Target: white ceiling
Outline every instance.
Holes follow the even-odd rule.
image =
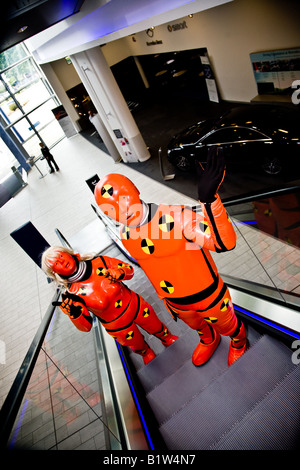
[[[26,43],[39,63],[44,63],[59,59],[64,57],[147,29],[152,26],[156,26],[192,14],[232,1],[232,0],[108,0],[85,0],[80,12],[65,20],[28,39]]]

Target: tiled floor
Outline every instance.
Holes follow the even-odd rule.
[[[112,172],[118,172],[126,175],[132,179],[140,190],[142,199],[156,203],[189,204],[196,204],[196,201],[169,188],[132,169],[129,165],[115,164],[111,157],[89,142],[79,134],[69,139],[64,139],[52,150],[60,168],[60,172],[49,174],[44,161],[38,164],[45,175],[41,180],[36,168],[30,172],[27,187],[0,209],[0,257],[1,261],[2,299],[0,339],[5,345],[5,360],[0,364],[1,406],[7,394],[44,314],[54,293],[54,285],[48,283],[44,274],[23,251],[10,236],[11,232],[30,220],[50,244],[59,244],[54,228],[59,228],[67,239],[95,220],[95,215],[90,206],[94,201],[93,196],[85,181],[96,173],[100,176]],[[237,225],[238,241],[236,249],[228,253],[214,255],[220,272],[249,279],[257,282],[290,290],[300,293],[299,250],[258,232],[247,226]],[[81,351],[74,351],[72,343],[69,348],[57,352],[57,364],[48,364],[48,369],[41,374],[57,374],[54,397],[58,400],[52,405],[60,407],[59,390],[63,387],[72,387],[58,365],[61,358],[70,353],[70,364],[75,353],[80,360]],[[88,439],[89,433],[95,422],[101,421],[101,411],[89,405],[86,410],[86,420],[80,423],[83,436],[76,446],[101,448],[101,433],[93,442]],[[58,429],[61,445],[67,447],[71,439],[78,439],[78,422],[72,432],[64,426],[65,414]],[[96,394],[92,379],[89,377],[89,393]],[[259,264],[258,256],[262,256],[264,267]],[[70,401],[78,399],[78,390]],[[49,441],[47,445],[50,449],[53,444]],[[72,405],[69,413],[73,413]],[[79,400],[82,405],[82,395]]]

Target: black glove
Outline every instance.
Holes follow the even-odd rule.
[[[62,297],[62,302],[56,301],[58,302],[52,302],[53,307],[54,306],[59,306],[65,314],[69,315],[70,317],[74,319],[78,318],[81,314],[82,313],[82,309],[80,305],[75,305],[74,306],[73,301],[79,302],[84,305],[86,305],[85,304],[84,300],[80,297],[74,294],[69,293],[65,294],[63,292]]]
[[[198,198],[200,202],[205,203],[209,203],[215,201],[215,196],[224,178],[225,174],[225,161],[222,147],[209,147],[208,151],[207,164],[204,170],[202,166],[199,162],[197,166],[198,182]]]

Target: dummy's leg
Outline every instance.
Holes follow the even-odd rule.
[[[178,338],[177,336],[171,334],[167,327],[159,319],[151,305],[148,304],[143,298],[139,296],[140,300],[140,308],[139,313],[135,321],[137,325],[138,325],[150,334],[153,335],[159,339],[165,347],[167,347],[174,343]]]
[[[130,327],[122,330],[118,330],[112,331],[107,330],[110,335],[119,343],[124,346],[127,346],[131,348],[133,352],[142,356],[143,358],[144,364],[148,364],[152,360],[154,359],[156,355],[153,350],[149,347],[140,331],[134,323],[130,325]]]
[[[216,332],[212,325],[207,322],[197,311],[193,310],[180,310],[172,306],[169,302],[165,302],[166,307],[171,313],[174,317],[178,317],[184,322],[191,328],[197,331],[200,338],[200,341],[193,353],[192,357],[192,361],[194,365],[198,366],[202,365],[207,362],[212,355],[215,351],[220,342],[220,336],[218,332]]]
[[[237,319],[236,328],[233,332],[229,334],[231,341],[229,349],[228,362],[229,367],[246,351],[248,343],[247,340],[245,328],[243,324],[240,319]]]
[[[245,328],[242,322],[236,317],[228,289],[227,289],[223,298],[214,308],[205,313],[205,318],[207,322],[214,318],[214,329],[220,334],[226,336],[230,336],[231,340],[228,359],[228,366],[232,365],[245,351],[247,347],[247,340]]]
[[[199,335],[200,339],[199,343],[195,349],[192,356],[192,361],[194,365],[198,366],[202,365],[207,362],[215,351],[218,346],[220,342],[220,336],[218,332],[209,324],[196,312],[193,314],[194,318],[189,317],[185,318],[185,316],[181,314],[180,318],[192,328],[196,329]]]

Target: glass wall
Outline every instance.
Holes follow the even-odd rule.
[[[1,121],[5,130],[10,129],[29,155],[36,157],[40,155],[40,148],[39,143],[42,142],[50,148],[64,137],[64,133],[51,110],[60,105],[60,103],[47,80],[29,52],[25,45],[21,43],[0,54],[0,111]],[[0,173],[9,173],[11,167],[7,165],[7,158],[5,161],[0,155]]]

